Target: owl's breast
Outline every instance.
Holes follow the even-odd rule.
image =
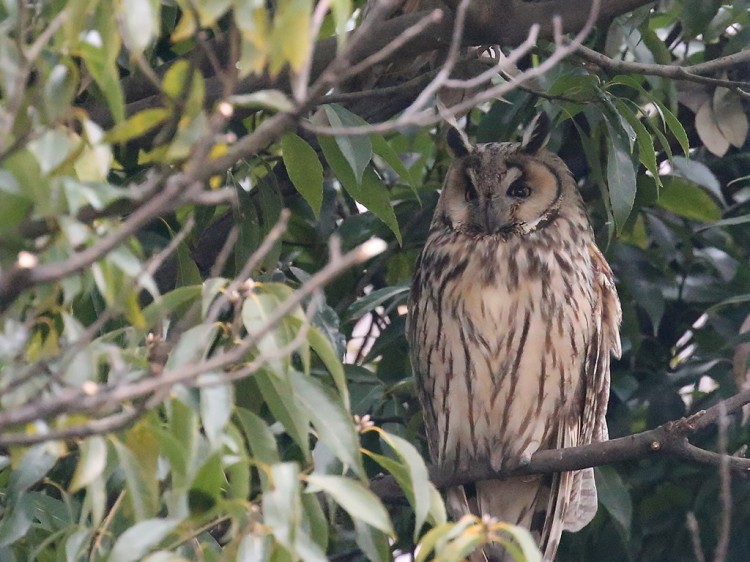
[[[436,245],[425,249],[427,261],[439,265],[421,279],[410,330],[413,363],[428,388],[422,399],[431,415],[427,421],[434,456],[438,462],[455,464],[458,469],[488,457],[497,469],[543,447],[554,447],[559,423],[582,399],[579,382],[586,350],[591,340],[594,304],[593,267],[587,253],[542,239],[535,243],[522,239],[505,242],[479,239],[467,246],[460,259],[448,258],[450,246]]]

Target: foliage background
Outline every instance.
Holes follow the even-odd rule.
[[[323,129],[383,121],[398,111],[376,90],[435,75],[436,57],[375,67],[363,76],[344,78],[345,66],[330,66],[331,81],[306,83],[316,36],[347,53],[346,30],[364,25],[361,5],[343,0],[314,5],[311,0],[266,2],[123,0],[119,3],[59,0],[41,3],[5,2],[0,9],[0,408],[0,560],[390,560],[422,543],[418,557],[457,560],[494,533],[518,546],[517,558],[537,556],[523,531],[471,520],[446,524],[444,505],[427,478],[423,432],[403,335],[408,287],[450,159],[442,142],[445,125],[384,127],[368,135],[324,134]],[[614,364],[609,416],[611,437],[624,436],[674,420],[734,395],[747,378],[742,333],[750,299],[750,145],[748,141],[748,57],[718,68],[707,80],[684,81],[593,60],[581,52],[497,100],[484,102],[460,117],[470,137],[480,142],[514,139],[538,111],[546,111],[556,125],[549,146],[563,156],[579,182],[600,242],[616,274],[624,311],[622,360]],[[746,560],[750,555],[748,485],[734,477],[728,497],[716,468],[655,456],[597,468],[601,507],[592,525],[564,540],[558,560],[690,560],[702,553],[717,559]],[[696,64],[742,52],[750,40],[748,3],[675,0],[600,21],[585,45],[614,59],[657,65]],[[731,418],[723,448],[716,427],[695,434],[693,444],[734,454],[749,438],[739,414]],[[394,474],[408,501],[385,505],[367,487],[381,470]],[[518,62],[520,69],[535,68],[559,49],[548,36]],[[359,246],[375,236],[386,243],[374,257]]]

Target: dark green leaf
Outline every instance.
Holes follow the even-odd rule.
[[[372,142],[368,136],[355,136],[337,135],[334,140],[353,173],[356,186],[361,184],[364,171],[372,158],[373,152]],[[338,104],[330,104],[325,106],[326,115],[331,126],[335,128],[360,126],[367,123]]]
[[[613,518],[622,528],[626,536],[629,536],[632,517],[632,501],[628,490],[618,473],[614,468],[606,466],[601,466],[594,469],[596,484],[599,500]]]
[[[312,209],[316,217],[319,217],[323,196],[323,168],[314,149],[305,141],[293,133],[288,133],[282,136],[281,145],[284,163],[290,178],[295,187],[308,203]]]
[[[607,139],[608,154],[607,159],[607,177],[609,198],[618,233],[622,230],[630,214],[635,200],[636,184],[636,174],[630,152],[630,143],[626,133],[621,127],[607,119],[606,124],[608,134]]]

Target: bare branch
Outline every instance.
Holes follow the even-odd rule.
[[[172,370],[165,370],[160,374],[150,372],[133,381],[119,380],[103,386],[89,385],[85,387],[65,390],[48,400],[39,400],[0,412],[0,430],[29,422],[48,419],[63,414],[88,413],[115,408],[126,402],[148,396],[160,396],[159,403],[174,384],[194,384],[198,377],[207,372],[220,370],[241,362],[246,354],[266,334],[277,326],[283,319],[306,299],[326,285],[348,268],[368,260],[381,251],[383,243],[373,245],[371,240],[342,255],[332,243],[329,263],[312,276],[288,298],[284,301],[238,345],[227,351],[194,364],[184,365]],[[64,438],[66,434],[61,431],[33,435],[11,432],[0,434],[0,446],[6,446],[22,442],[26,444]],[[90,423],[68,430],[85,432]],[[124,414],[118,420],[124,424],[128,423]],[[71,432],[71,436],[79,435]]]
[[[677,80],[682,80],[711,85],[724,87],[734,90],[743,98],[750,99],[750,94],[742,88],[750,88],[750,82],[744,82],[708,77],[701,75],[708,73],[710,69],[716,70],[729,63],[721,59],[698,65],[684,66],[654,64],[617,60],[597,52],[582,45],[578,45],[576,51],[580,57],[600,67],[615,73],[628,73],[652,75]],[[731,59],[733,65],[738,61],[750,57],[746,55],[742,57],[735,57]],[[715,67],[712,63],[717,63]],[[698,69],[697,73],[694,68]]]

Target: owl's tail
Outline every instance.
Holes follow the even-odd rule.
[[[487,516],[528,529],[542,550],[545,562],[554,560],[562,530],[576,531],[589,522],[596,510],[596,495],[592,469],[580,471],[551,475],[539,475],[511,478],[504,480],[489,480],[476,482],[474,486],[458,487],[450,490],[447,495],[449,507],[455,517],[469,512],[479,516]],[[500,543],[484,546],[483,551],[478,550],[469,558],[470,562],[508,562],[512,559]]]

